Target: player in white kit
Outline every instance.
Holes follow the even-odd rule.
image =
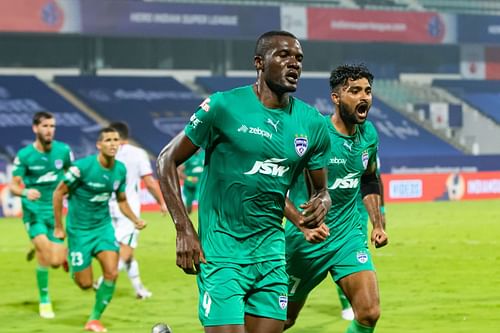
[[[160,206],[163,214],[167,213],[167,209],[159,188],[158,181],[154,178],[149,158],[145,150],[128,143],[128,134],[129,130],[127,124],[122,122],[115,122],[109,125],[120,133],[121,145],[116,155],[116,159],[124,163],[127,169],[126,178],[126,194],[129,205],[136,216],[140,216],[141,205],[140,194],[140,182],[143,181],[147,189],[153,196]],[[137,298],[143,299],[151,297],[152,293],[144,287],[140,279],[139,266],[137,261],[133,255],[138,243],[139,232],[131,221],[123,215],[119,209],[115,197],[110,202],[110,212],[115,229],[115,236],[120,245],[120,250],[119,271],[125,269],[136,293]]]

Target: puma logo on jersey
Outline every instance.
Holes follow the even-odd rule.
[[[281,177],[291,168],[277,164],[286,160],[286,158],[282,159],[276,158],[272,158],[264,161],[256,161],[252,169],[244,173],[245,174],[250,175],[258,173],[263,174],[274,176]]]
[[[350,189],[357,188],[359,184],[359,179],[355,178],[358,174],[358,172],[354,173],[350,173],[348,174],[343,178],[337,178],[332,186],[331,186],[327,189],[334,190],[338,188],[341,189]]]
[[[353,142],[349,143],[346,141],[344,141],[343,146],[345,147],[350,151],[352,151],[352,143]]]
[[[41,176],[37,179],[36,183],[40,183],[53,182],[57,180],[58,176],[52,171],[51,171]]]
[[[268,118],[266,123],[272,125],[275,130],[277,133],[277,127],[280,121],[278,120],[275,122],[274,122],[269,118]]]

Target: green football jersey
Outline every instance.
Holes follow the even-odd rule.
[[[186,176],[185,185],[189,185],[192,184],[189,178],[190,177],[200,177],[203,171],[205,154],[204,150],[201,150],[195,154],[189,159],[185,162],[185,170],[184,172]]]
[[[87,230],[100,227],[107,223],[111,223],[108,203],[112,193],[125,192],[126,186],[126,167],[122,162],[115,160],[114,166],[110,169],[106,169],[99,163],[97,155],[91,155],[87,157],[76,161],[65,174],[64,182],[69,188],[68,202],[69,202],[67,221],[67,229],[80,229]]]
[[[271,109],[264,107],[255,94],[251,86],[245,86],[228,91],[213,94],[203,102],[186,127],[185,133],[194,144],[205,149],[206,159],[200,185],[199,234],[206,260],[217,262],[252,263],[275,259],[284,261],[284,234],[282,222],[286,194],[290,186],[305,167],[314,170],[326,167],[328,161],[329,143],[326,124],[317,110],[292,96],[288,107],[281,109]]]
[[[303,234],[292,222],[286,221],[286,228],[287,253],[297,253],[310,258],[319,257],[328,252],[330,246],[335,246],[335,241],[342,242],[352,234],[362,232],[360,223],[361,217],[358,203],[360,192],[361,177],[370,163],[375,163],[378,149],[378,136],[374,125],[368,121],[358,126],[354,135],[348,136],[341,134],[336,130],[329,117],[325,117],[328,127],[328,132],[331,143],[331,151],[329,155],[328,172],[328,188],[332,203],[325,222],[330,229],[330,235],[323,243],[312,244],[305,241]],[[299,177],[298,181],[294,184],[289,194],[289,198],[297,207],[307,200],[307,188],[303,177]]]
[[[26,188],[35,189],[39,191],[41,195],[40,199],[32,202],[23,196],[22,200],[23,207],[36,211],[39,204],[40,205],[52,207],[52,195],[59,182],[63,179],[64,173],[70,166],[72,162],[72,155],[70,147],[67,144],[53,140],[51,150],[46,152],[41,152],[35,148],[34,144],[30,144],[19,151],[14,161],[13,176],[18,176],[22,178]]]

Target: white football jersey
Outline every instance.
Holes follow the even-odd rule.
[[[140,186],[141,178],[145,176],[150,175],[153,173],[151,165],[146,151],[138,147],[128,144],[124,144],[120,146],[115,158],[124,163],[127,169],[126,178],[126,194],[129,205],[138,218],[140,215],[141,202],[140,197]],[[119,217],[123,216],[117,205],[116,199],[114,196],[110,201],[110,213],[112,217]]]

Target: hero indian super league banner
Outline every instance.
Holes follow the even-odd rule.
[[[217,38],[229,38],[233,37],[254,39],[262,33],[269,30],[279,30],[280,24],[280,10],[278,6],[245,6],[156,3],[137,1],[118,1],[86,0],[81,2],[82,10],[82,33],[87,34],[118,35],[125,36],[168,37]]]
[[[402,202],[425,201],[460,200],[491,199],[500,198],[500,172],[495,171],[491,172],[461,173],[425,174],[385,174],[382,176],[385,192],[385,202]]]
[[[108,121],[125,121],[129,126],[131,131],[130,136],[145,148],[155,155],[159,153],[163,147],[168,142],[185,127],[190,117],[197,108],[203,99],[173,78],[169,77],[156,77],[72,76],[61,76],[55,78],[55,81],[71,91]]]
[[[438,44],[456,42],[456,17],[451,14],[440,14],[432,12],[411,12],[389,11],[359,10],[318,8],[307,8],[308,32],[308,39],[313,40],[371,41]]]
[[[9,32],[29,32],[52,33],[58,33],[63,32],[67,33],[80,32],[81,28],[80,19],[80,2],[75,0],[0,0],[0,31]]]

